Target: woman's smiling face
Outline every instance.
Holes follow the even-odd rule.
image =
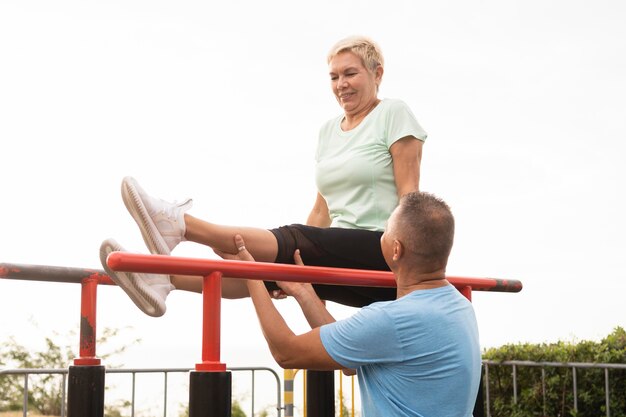
[[[351,52],[341,52],[333,57],[329,63],[329,71],[331,82],[331,87],[334,95],[347,116],[355,115],[367,109],[371,109],[372,105],[377,101],[377,91],[382,75],[382,67],[379,66],[373,73],[364,66],[360,57]]]

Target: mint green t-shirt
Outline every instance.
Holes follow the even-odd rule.
[[[316,182],[319,192],[326,200],[332,222],[331,227],[383,231],[387,220],[398,203],[397,191],[393,171],[393,163],[389,148],[398,140],[408,136],[424,141],[427,136],[406,104],[398,99],[383,99],[365,118],[357,127],[349,131],[342,131],[340,127],[343,115],[337,117],[324,124],[320,131],[316,159]]]

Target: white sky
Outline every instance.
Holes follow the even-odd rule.
[[[141,237],[121,201],[119,187],[123,176],[134,175],[150,193],[168,199],[195,198],[192,214],[217,222],[265,227],[304,221],[314,201],[313,156],[319,125],[341,111],[329,90],[325,53],[336,40],[351,34],[365,34],[377,40],[385,53],[386,70],[380,96],[406,100],[429,135],[424,151],[421,188],[448,200],[458,220],[456,241],[448,274],[521,279],[525,288],[520,294],[474,293],[483,347],[518,342],[599,339],[625,323],[626,229],[624,197],[626,120],[626,3],[617,0],[575,1],[318,1],[305,3],[286,1],[34,1],[0,0],[0,262],[89,267],[99,267],[98,250],[102,239],[113,237],[130,250],[146,252]],[[169,298],[167,314],[159,320],[142,315],[118,288],[103,287],[98,298],[98,328],[132,326],[144,342],[121,361],[127,366],[193,366],[200,358],[201,296],[175,291]],[[64,332],[78,327],[80,286],[1,280],[0,285],[0,341],[12,334],[24,343],[34,343],[52,331]],[[223,302],[223,359],[229,366],[272,365],[249,300]],[[296,330],[307,328],[292,300],[279,304]],[[215,256],[203,248],[185,242],[173,253],[185,256]],[[353,313],[353,309],[329,306],[339,318]]]

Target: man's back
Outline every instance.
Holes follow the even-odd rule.
[[[480,378],[481,357],[476,319],[471,304],[453,287],[449,285],[433,289],[415,291],[395,301],[379,303],[364,308],[353,317],[322,327],[320,335],[325,348],[333,359],[346,367],[358,368],[364,417],[383,416],[470,416],[475,402]]]

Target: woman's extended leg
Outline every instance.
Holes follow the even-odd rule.
[[[232,239],[237,234],[242,235],[246,242],[248,251],[259,261],[268,262],[275,262],[278,248],[276,237],[268,230],[256,228],[218,225],[201,220],[185,213],[192,205],[192,201],[188,200],[181,204],[173,203],[152,197],[145,192],[133,177],[125,177],[122,182],[122,198],[129,212],[138,225],[143,238],[151,253],[155,254],[168,255],[181,241],[188,240],[203,244],[220,251],[235,254],[237,250]]]
[[[125,249],[113,239],[107,239],[101,243],[100,254],[101,264],[108,275],[119,287],[123,289],[138,308],[146,314],[155,317],[162,316],[166,310],[166,299],[170,292],[175,289],[202,293],[203,277],[199,276],[184,276],[180,275],[172,276],[155,274],[115,271],[109,268],[106,261],[109,254],[115,251],[125,251]],[[222,278],[222,297],[230,299],[243,298],[249,296],[245,280],[230,278]]]
[[[220,252],[237,253],[233,238],[237,234],[242,235],[249,251],[258,261],[269,262],[291,263],[295,249],[300,249],[305,264],[346,268],[388,270],[380,249],[380,232],[351,229],[325,229],[299,225],[286,226],[270,231],[264,229],[218,225],[201,220],[185,213],[191,206],[191,200],[178,204],[168,202],[149,196],[133,178],[125,177],[122,183],[122,195],[126,206],[139,227],[145,242],[152,254],[168,254],[182,241],[187,240],[206,245]],[[103,265],[113,280],[128,293],[138,307],[148,314],[156,316],[165,313],[165,299],[172,288],[202,293],[202,276],[176,276],[118,273],[107,268],[104,256]],[[321,298],[357,307],[376,301],[395,299],[395,290],[391,288],[377,288],[313,285]],[[223,278],[222,283],[222,298],[242,298],[248,296],[247,287],[242,279]],[[266,283],[271,290],[279,289],[272,283]],[[105,241],[104,245],[110,253],[112,245]]]
[[[249,252],[260,261],[272,262],[276,259],[278,248],[277,239],[269,230],[247,227],[225,226],[207,222],[184,213],[192,206],[192,201],[188,200],[181,204],[172,203],[152,197],[146,193],[133,177],[125,177],[122,182],[122,198],[131,215],[136,222],[151,253],[167,255],[182,241],[187,240],[203,244],[221,252],[236,253],[237,249],[234,244],[233,238],[237,233],[245,237]],[[116,242],[110,239],[103,242],[101,249],[101,262],[107,273],[130,297],[141,310],[152,316],[159,316],[165,313],[165,299],[171,290],[177,289],[201,293],[203,279],[199,276],[172,276],[152,274],[128,273],[113,271],[106,266],[106,258],[111,251],[121,251],[125,250]],[[222,296],[229,299],[248,297],[248,291],[244,280],[226,278],[222,279]]]
[[[174,289],[170,281],[169,276],[154,274],[125,272],[121,271],[114,271],[109,268],[106,261],[109,254],[116,251],[124,251],[124,248],[112,239],[108,239],[102,242],[100,249],[100,259],[103,267],[109,276],[119,287],[123,289],[139,309],[148,315],[155,317],[162,316],[166,310],[165,300],[170,291]]]
[[[232,237],[238,234],[244,237],[246,244],[246,248],[258,262],[274,262],[276,258],[278,250],[277,240],[273,233],[265,229],[247,227],[227,226],[210,223],[185,213],[184,218],[185,230],[184,237],[186,240],[191,241],[205,245],[222,252],[236,254],[237,250]]]
[[[148,247],[153,254],[168,254],[182,241],[187,240],[202,244],[222,252],[236,254],[238,249],[234,246],[233,236],[237,234],[242,235],[245,239],[248,251],[260,262],[274,262],[277,256],[278,248],[277,240],[273,233],[267,230],[258,228],[221,225],[205,221],[185,213],[192,206],[192,201],[188,200],[181,204],[171,203],[148,195],[133,177],[125,177],[122,182],[122,197],[127,208],[137,224]],[[230,299],[248,297],[248,291],[244,281],[226,278],[222,280],[222,297]],[[173,276],[170,281],[176,289],[197,292],[202,292],[202,278],[195,276]]]

